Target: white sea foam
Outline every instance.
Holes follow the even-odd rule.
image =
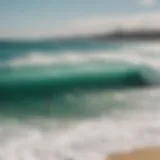
[[[70,64],[68,65],[77,64],[89,63],[104,62],[123,62],[129,63],[135,65],[144,65],[152,67],[156,69],[160,68],[160,58],[159,54],[160,50],[159,42],[155,43],[146,43],[138,45],[132,46],[129,45],[128,47],[125,46],[117,50],[111,51],[112,50],[95,51],[89,52],[85,51],[81,52],[79,51],[75,52],[71,51],[66,51],[61,53],[37,52],[33,52],[29,53],[25,56],[19,57],[9,60],[6,62],[0,63],[1,66],[5,65],[13,67],[30,66],[57,66],[65,64]]]
[[[11,159],[16,160],[20,159],[29,160],[53,160],[64,160],[68,159],[79,160],[89,160],[87,159],[103,160],[110,153],[126,151],[137,147],[150,146],[160,146],[160,110],[159,105],[160,101],[159,97],[160,91],[159,89],[152,89],[148,90],[143,90],[121,91],[115,91],[108,93],[103,93],[107,95],[109,94],[114,99],[126,105],[126,107],[113,108],[113,112],[109,114],[107,112],[103,113],[102,117],[89,119],[65,121],[45,118],[43,119],[37,118],[35,122],[33,119],[24,122],[16,121],[8,121],[0,123],[0,158],[4,160],[9,160]],[[106,107],[112,104],[106,103]]]

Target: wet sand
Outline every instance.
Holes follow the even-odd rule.
[[[111,155],[106,159],[109,160],[160,160],[160,148],[142,148],[144,149],[139,149],[132,151],[128,153],[116,154]]]

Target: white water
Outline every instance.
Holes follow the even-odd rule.
[[[125,45],[120,49],[112,51],[110,50],[96,51],[84,52],[86,51],[80,52],[81,51],[77,52],[66,51],[63,53],[37,52],[33,52],[29,53],[25,56],[20,57],[9,60],[5,63],[1,62],[0,64],[3,65],[8,65],[12,67],[33,66],[51,66],[49,65],[55,66],[65,64],[80,64],[92,62],[109,62],[111,61],[116,62],[114,61],[130,63],[136,65],[145,65],[150,66],[155,68],[160,67],[160,55],[159,57],[160,49],[160,42],[156,42],[158,43],[143,43],[145,44],[140,43],[139,45],[132,45],[128,44],[128,47]]]
[[[132,90],[105,92],[101,95],[111,96],[115,102],[121,105],[112,109],[112,112],[108,113],[102,113],[102,117],[98,117],[86,119],[74,119],[66,120],[50,118],[51,119],[36,117],[21,122],[15,119],[5,120],[1,121],[0,126],[0,158],[4,160],[53,160],[51,159],[58,160],[86,160],[90,159],[97,160],[101,160],[111,153],[125,151],[138,147],[149,146],[160,146],[160,136],[159,138],[160,130],[160,97],[159,99],[160,89],[136,89]],[[106,103],[106,107],[112,104]]]

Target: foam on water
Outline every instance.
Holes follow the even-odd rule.
[[[130,50],[121,50],[123,51],[115,52],[93,52],[89,54],[87,51],[85,54],[85,52],[63,53],[59,55],[43,53],[29,53],[24,57],[20,57],[13,59],[12,59],[8,61],[4,64],[12,67],[31,66],[46,66],[51,65],[55,66],[65,64],[80,64],[92,62],[109,62],[110,60],[115,61],[125,62],[136,63],[136,64],[142,62],[143,62],[141,55],[137,55],[139,54]]]
[[[23,56],[19,56],[0,63],[1,65],[5,65],[13,67],[32,66],[46,66],[51,65],[55,66],[65,64],[77,64],[93,62],[107,62],[114,61],[132,63],[138,65],[149,65],[153,67],[159,67],[160,65],[160,59],[159,55],[160,49],[159,42],[155,43],[144,43],[137,45],[122,46],[120,49],[116,50],[112,50],[94,51],[66,51],[61,53],[57,52],[29,52]]]
[[[126,107],[113,108],[111,114],[104,113],[98,118],[94,118],[75,120],[77,119],[64,120],[60,119],[36,117],[29,120],[16,121],[15,119],[5,120],[1,121],[0,130],[1,143],[0,148],[0,159],[9,160],[11,159],[16,160],[22,159],[27,160],[43,160],[47,159],[62,160],[70,159],[77,160],[86,160],[90,159],[101,160],[111,153],[125,151],[138,147],[157,145],[158,147],[160,144],[160,140],[159,136],[160,132],[160,110],[159,105],[160,101],[159,97],[160,89],[145,89],[143,90],[138,90],[114,91],[109,93],[114,99],[118,103],[126,104]],[[106,103],[105,106],[111,105]]]

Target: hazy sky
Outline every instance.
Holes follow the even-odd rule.
[[[129,14],[133,15],[139,13],[156,12],[160,11],[160,0],[0,0],[0,37],[15,36],[30,36],[34,35],[36,36],[41,35],[45,35],[54,34],[54,30],[58,28],[64,28],[74,21],[78,19],[85,19],[91,17],[101,17],[110,16],[129,15]]]

